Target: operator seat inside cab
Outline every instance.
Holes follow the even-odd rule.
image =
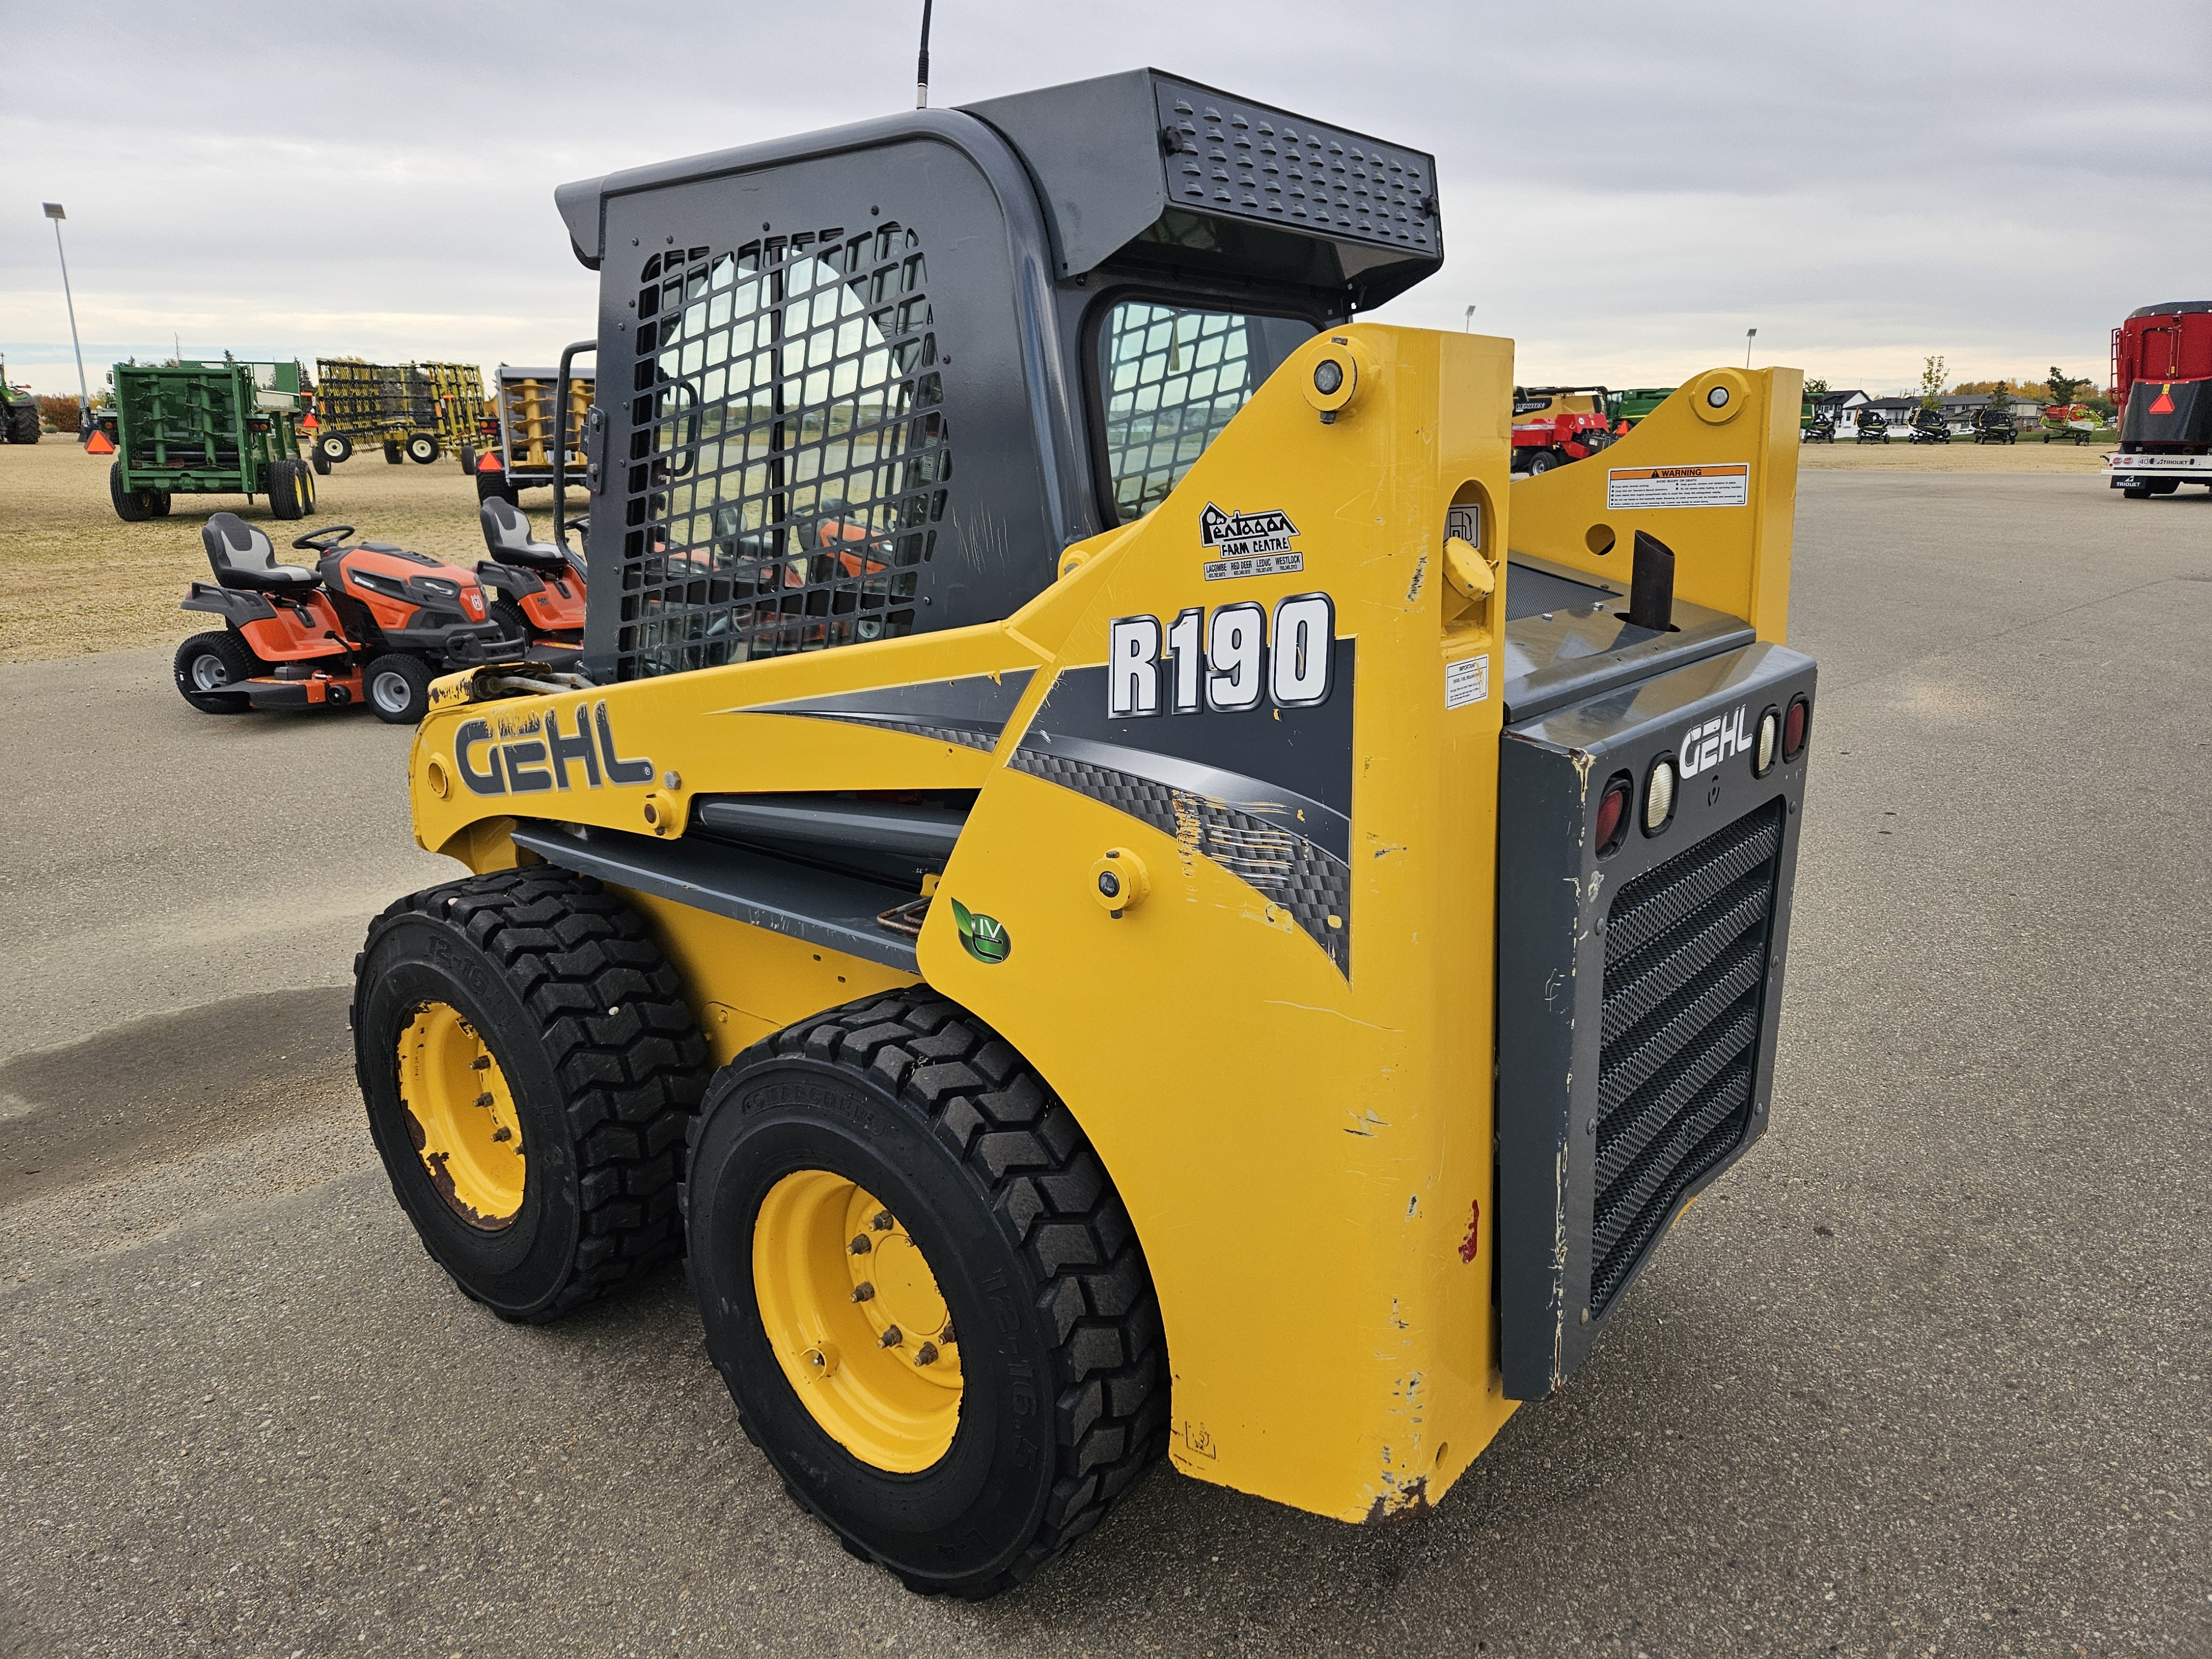
[[[568,560],[555,545],[534,540],[529,519],[515,505],[500,497],[487,498],[481,507],[481,519],[488,547],[500,561],[531,569],[562,574],[570,569]]]
[[[308,590],[318,586],[321,579],[313,569],[277,563],[272,541],[263,531],[227,511],[215,513],[203,528],[203,541],[219,585],[227,588],[281,592]]]

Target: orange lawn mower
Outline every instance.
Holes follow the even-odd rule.
[[[223,617],[225,629],[194,635],[178,648],[173,672],[179,690],[194,708],[214,714],[273,708],[339,708],[362,701],[386,723],[414,723],[427,711],[431,680],[458,666],[521,659],[527,644],[492,617],[483,586],[473,573],[380,541],[348,544],[353,526],[331,526],[300,537],[290,545],[316,556],[314,568],[281,564],[267,534],[228,512],[213,514],[201,532],[216,582],[193,582],[181,608]]]
[[[556,546],[534,539],[529,517],[503,495],[488,495],[481,501],[479,519],[491,557],[477,564],[476,574],[482,586],[497,595],[489,603],[489,615],[507,634],[526,638],[541,659],[562,652],[580,653],[586,612],[586,579],[583,570]]]

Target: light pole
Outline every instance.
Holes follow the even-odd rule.
[[[43,205],[45,214],[54,224],[72,338],[72,343],[80,377],[80,425],[78,435],[81,442],[86,439],[90,425],[88,391],[70,286],[60,224],[66,216],[63,204],[46,202]]]
[[[1747,328],[1747,337],[1746,368],[1747,372],[1751,365],[1752,343],[1758,331],[1756,327]]]
[[[1474,303],[1465,307],[1463,325],[1463,331],[1471,331],[1472,319],[1478,307]]]

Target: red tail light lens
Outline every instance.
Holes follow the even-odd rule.
[[[1808,735],[1809,719],[1809,702],[1801,696],[1790,702],[1784,719],[1782,750],[1784,762],[1794,762],[1803,750]]]
[[[1626,837],[1633,784],[1628,775],[1619,775],[1609,781],[1600,802],[1595,822],[1595,839],[1598,855],[1603,856],[1614,852]]]

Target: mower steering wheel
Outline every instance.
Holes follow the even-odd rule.
[[[338,544],[355,532],[355,526],[349,525],[329,526],[305,534],[295,539],[291,545],[294,549],[326,555],[334,550]]]

